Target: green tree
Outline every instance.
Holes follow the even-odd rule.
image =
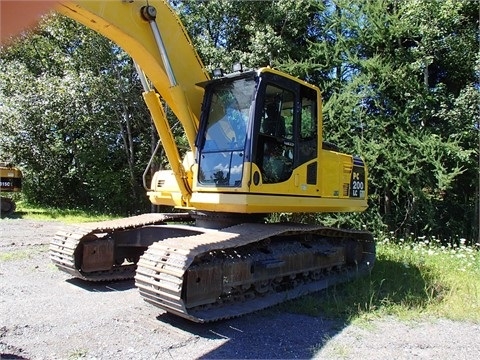
[[[3,100],[0,109],[0,119],[2,130],[0,146],[2,156],[23,167],[25,174],[24,194],[30,201],[53,206],[78,207],[117,213],[132,213],[146,207],[145,193],[141,188],[141,174],[149,156],[151,131],[150,118],[141,98],[141,88],[131,60],[122,50],[102,37],[66,18],[56,15],[49,19],[36,31],[7,49],[2,49],[0,63],[0,89]]]
[[[470,86],[474,78],[475,42],[471,35],[475,33],[475,21],[467,3],[428,1],[361,1],[351,2],[339,0],[330,2],[318,22],[325,31],[318,41],[311,43],[311,58],[295,66],[313,79],[317,73],[325,91],[325,136],[345,148],[364,155],[370,170],[370,197],[369,222],[378,223],[377,215],[389,230],[401,233],[416,232],[430,232],[447,236],[456,234],[473,235],[469,226],[472,220],[465,221],[465,212],[451,213],[463,205],[467,213],[471,212],[472,204],[455,204],[446,199],[460,199],[454,193],[458,182],[465,181],[464,175],[472,172],[472,148],[465,141],[465,133],[473,133],[471,116],[458,128],[453,129],[446,115],[445,108],[452,112],[457,95]],[[456,64],[467,57],[471,60],[460,63],[458,73],[450,63],[456,58]],[[449,53],[439,45],[461,42],[461,46],[443,45],[449,48]],[[456,227],[448,227],[451,223],[456,223]],[[445,222],[447,213],[451,219]]]
[[[219,66],[228,72],[234,63],[239,62],[248,67],[273,66],[278,67],[289,59],[299,59],[307,55],[306,36],[310,31],[309,27],[317,9],[315,2],[307,0],[255,1],[232,1],[216,0],[199,2],[194,0],[171,0],[170,2],[178,12],[198,51],[205,64],[211,70]]]

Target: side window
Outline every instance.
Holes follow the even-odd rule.
[[[269,84],[266,88],[266,93],[263,110],[260,129],[261,133],[271,136],[280,137],[291,140],[293,137],[293,117],[294,95],[292,92]]]
[[[293,134],[294,136],[294,114],[295,94],[288,90],[272,85],[267,85],[265,95],[260,126],[260,132],[257,147],[257,157],[256,162],[259,166],[261,170],[263,183],[276,183],[285,181],[291,176],[293,169],[294,147]]]
[[[309,88],[303,87],[301,93],[301,117],[299,143],[299,154],[300,164],[316,158],[318,146],[317,127],[317,103],[316,92]]]

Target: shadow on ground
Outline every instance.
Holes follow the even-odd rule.
[[[201,357],[201,359],[213,358],[222,359],[242,358],[271,359],[312,358],[334,337],[350,325],[351,321],[363,315],[372,313],[379,310],[381,314],[388,313],[388,308],[381,308],[387,304],[392,308],[398,305],[408,308],[424,309],[431,301],[435,301],[428,289],[437,286],[438,279],[428,276],[428,269],[411,266],[406,267],[403,263],[379,258],[370,274],[344,284],[333,286],[325,290],[261,311],[240,317],[204,324],[195,323],[168,313],[163,313],[156,318],[160,321],[204,339],[221,340],[218,347]],[[125,291],[135,287],[134,280],[111,282],[90,283],[77,279],[70,279],[66,282],[90,292],[102,292]]]
[[[222,345],[204,355],[199,359],[237,359],[241,358],[252,359],[272,359],[311,358],[317,350],[346,326],[342,321],[332,320],[305,315],[289,313],[282,313],[275,308],[237,318],[219,321],[213,323],[199,324],[166,313],[159,316],[158,319],[175,327],[204,338],[215,340],[226,340]]]
[[[379,259],[371,274],[347,283],[340,285],[255,313],[232,319],[203,324],[194,323],[167,313],[161,314],[157,319],[170,325],[206,339],[225,340],[220,346],[201,357],[203,359],[229,359],[236,358],[275,359],[312,358],[334,337],[350,325],[351,321],[363,315],[379,310],[383,313],[382,304],[397,305],[409,307],[425,308],[432,299],[425,289],[429,289],[436,280],[424,275],[423,270],[413,266],[406,268],[403,263]],[[401,273],[401,282],[397,275]]]
[[[81,288],[87,291],[92,292],[113,292],[124,291],[129,290],[135,287],[135,284],[133,279],[111,282],[91,282],[85,281],[81,279],[75,278],[72,278],[65,280],[68,283]]]
[[[3,219],[22,219],[24,214],[25,215],[28,213],[24,212],[14,212],[13,214],[5,215],[1,215],[0,218]]]

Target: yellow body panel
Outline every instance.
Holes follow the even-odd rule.
[[[0,166],[0,192],[17,192],[21,191],[22,183],[22,178],[23,176],[21,170],[16,167],[12,166],[2,163]]]
[[[364,196],[357,198],[349,197],[349,189],[352,170],[352,157],[345,154],[329,151],[321,151],[320,161],[322,165],[317,167],[319,181],[318,185],[310,185],[306,183],[306,168],[308,164],[303,165],[294,170],[292,176],[286,181],[275,184],[263,184],[253,185],[252,174],[260,169],[249,163],[244,163],[244,178],[241,184],[248,184],[241,187],[234,188],[224,187],[201,187],[194,181],[193,191],[190,203],[193,208],[217,212],[258,213],[287,212],[343,212],[364,211],[367,207],[367,191],[365,187]],[[175,182],[168,179],[173,177],[171,170],[157,175],[152,183],[160,186],[150,193],[150,200],[155,204],[171,205],[182,208],[179,189]],[[193,174],[197,173],[196,165],[193,169]]]
[[[244,175],[248,180],[241,183],[250,185],[237,188],[205,187],[194,187],[191,202],[192,207],[203,210],[224,212],[255,213],[290,212],[343,212],[364,211],[367,207],[367,189],[365,189],[364,196],[357,198],[350,198],[348,189],[352,172],[352,157],[348,155],[329,151],[321,151],[322,155],[320,159],[321,165],[317,166],[319,183],[315,185],[306,184],[306,168],[308,164],[303,165],[294,170],[291,177],[284,182],[273,184],[265,184],[261,182],[255,186],[250,175],[260,170],[254,165],[250,168],[250,163],[244,163]]]
[[[365,200],[355,200],[347,199],[291,196],[287,194],[237,194],[213,192],[193,193],[191,202],[195,207],[207,211],[224,212],[247,213],[300,212],[338,212],[363,211],[367,208]]]

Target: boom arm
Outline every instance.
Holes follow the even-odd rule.
[[[194,149],[195,138],[198,130],[199,118],[203,95],[203,89],[196,87],[196,83],[208,80],[209,76],[195,50],[189,37],[177,16],[164,0],[150,0],[147,7],[145,2],[120,0],[104,1],[95,1],[82,0],[78,1],[62,1],[57,7],[57,11],[96,31],[114,42],[129,54],[151,82],[153,87],[149,89],[147,81],[143,81],[145,89],[144,98],[150,111],[157,130],[165,148],[165,152],[174,172],[183,197],[188,202],[191,192],[178,150],[175,143],[158,95],[166,102],[183,125],[190,148]],[[169,58],[169,54],[175,57],[172,63]]]

